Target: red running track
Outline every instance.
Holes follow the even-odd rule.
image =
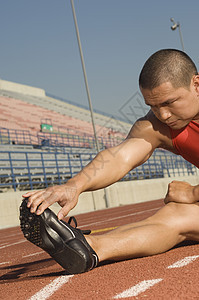
[[[0,230],[0,294],[0,299],[9,300],[28,300],[61,299],[84,300],[91,299],[95,300],[110,299],[163,299],[167,300],[192,299],[199,299],[199,243],[189,243],[183,244],[163,254],[120,262],[110,264],[102,265],[87,273],[71,276],[66,274],[64,270],[46,253],[24,239],[19,227]],[[76,216],[80,228],[91,229],[95,232],[101,230],[106,231],[113,227],[141,220],[155,213],[163,204],[162,200],[148,202],[108,209],[80,215]]]

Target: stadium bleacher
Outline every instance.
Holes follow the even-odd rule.
[[[21,94],[8,91],[0,90],[0,105],[7,111],[3,112],[8,116],[16,113],[12,111],[15,106],[18,112],[19,112],[19,116],[23,116],[23,112],[28,114],[25,118],[30,114],[35,116],[35,119],[30,121],[36,123],[36,126],[38,126],[37,119],[40,118],[39,122],[44,116],[48,119],[53,119],[53,123],[59,126],[67,127],[75,129],[80,130],[85,133],[93,134],[93,130],[91,124],[90,115],[90,111],[65,102],[47,96],[42,98],[26,95]],[[111,129],[120,136],[124,136],[130,128],[131,124],[123,121],[117,120],[108,116],[97,114],[99,113],[94,113],[96,125],[96,129],[98,133],[102,134],[103,132],[107,132]],[[34,111],[29,111],[32,109]]]

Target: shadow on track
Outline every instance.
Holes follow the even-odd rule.
[[[2,267],[1,266],[0,271],[6,272],[1,276],[0,277],[0,284],[7,283],[23,281],[28,280],[28,281],[33,280],[36,278],[50,277],[54,277],[64,275],[69,275],[66,271],[62,269],[62,270],[55,272],[56,271],[50,272],[48,270],[49,268],[57,264],[58,268],[62,268],[51,258],[47,258],[49,259],[45,259],[37,261],[26,263],[8,266]],[[42,273],[38,275],[32,274],[33,275],[30,274],[35,272],[38,273],[39,270],[42,270]]]

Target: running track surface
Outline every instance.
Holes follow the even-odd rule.
[[[86,300],[90,299],[97,300],[108,299],[164,299],[168,300],[191,299],[199,299],[199,243],[188,242],[177,247],[163,254],[142,258],[102,265],[87,273],[75,275],[67,275],[65,271],[46,253],[39,248],[24,239],[19,227],[0,230],[0,299],[9,300],[18,300],[16,299],[30,300],[59,299]],[[102,231],[106,232],[111,228],[121,225],[141,220],[153,214],[164,205],[162,200],[154,201],[108,209],[80,215],[76,216],[78,223],[78,227],[86,229],[91,229],[94,233]]]

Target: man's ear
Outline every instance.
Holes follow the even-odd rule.
[[[193,82],[195,89],[199,96],[199,74],[195,75],[193,77]]]

